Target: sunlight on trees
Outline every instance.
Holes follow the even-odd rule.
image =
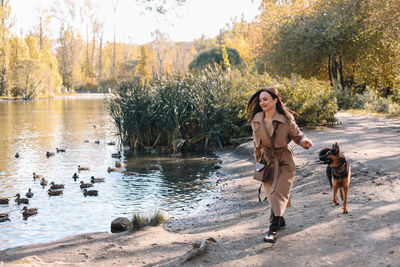
[[[387,97],[394,101],[400,102],[400,8],[400,0],[307,0],[283,1],[263,0],[260,7],[261,13],[253,22],[233,21],[223,29],[217,37],[209,38],[202,37],[190,42],[173,42],[166,33],[157,30],[151,34],[153,39],[150,43],[139,45],[132,40],[125,42],[118,40],[104,42],[104,20],[99,17],[97,2],[93,0],[85,0],[81,6],[74,0],[56,1],[53,7],[38,7],[38,16],[33,32],[22,36],[10,36],[10,30],[13,25],[12,11],[7,0],[0,0],[0,96],[35,97],[39,95],[50,95],[78,91],[106,92],[116,89],[122,80],[139,77],[142,82],[148,82],[160,75],[170,75],[177,72],[184,73],[208,64],[229,62],[231,68],[240,61],[242,70],[260,74],[266,73],[279,77],[291,77],[295,74],[304,79],[316,79],[329,82],[332,86],[350,96],[371,90],[378,96]],[[185,0],[134,0],[150,15],[166,14],[175,7],[183,4]],[[58,40],[49,40],[49,24],[51,20],[59,22]],[[82,23],[86,30],[80,35],[74,26],[76,22]],[[113,9],[118,10],[118,1],[113,0]]]

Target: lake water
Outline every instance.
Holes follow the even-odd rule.
[[[115,167],[115,162],[120,160],[110,157],[119,150],[115,129],[102,97],[81,97],[77,96],[54,99],[26,101],[0,101],[0,198],[10,198],[9,205],[0,205],[0,213],[8,213],[11,221],[0,223],[0,250],[21,245],[52,241],[63,237],[87,232],[110,231],[111,220],[121,216],[132,218],[134,213],[149,214],[159,209],[165,210],[170,216],[179,217],[201,210],[209,203],[213,189],[215,174],[213,168],[215,160],[202,160],[203,156],[212,157],[212,155],[194,154],[177,159],[170,156],[125,151],[121,160],[126,166],[118,172],[107,173],[107,167]],[[38,208],[38,214],[24,220],[22,214],[23,204],[17,206],[14,196],[19,192],[23,198],[30,187],[35,195],[30,199],[29,208]],[[44,188],[32,176],[33,172],[44,175],[49,182],[65,184],[64,194],[60,196],[47,196],[48,186]],[[106,182],[94,184],[94,189],[99,191],[99,197],[84,197],[79,186],[80,180],[89,183],[91,176],[104,177]],[[77,170],[78,165],[91,167],[89,171],[81,171],[76,182],[72,177]],[[49,158],[45,157],[47,151],[56,152],[56,148],[66,149],[66,153],[57,153]],[[151,165],[160,165],[160,170],[148,170]],[[138,173],[133,175],[123,174],[124,170]],[[116,142],[115,146],[106,144],[112,141]],[[14,157],[17,151],[21,157]]]

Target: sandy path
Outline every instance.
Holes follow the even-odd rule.
[[[219,193],[211,197],[215,200],[207,212],[178,220],[171,220],[162,227],[147,228],[143,231],[125,234],[92,233],[68,237],[54,242],[20,247],[0,251],[0,265],[17,266],[24,264],[54,266],[178,266],[331,266],[400,266],[400,121],[382,119],[371,116],[340,113],[336,116],[343,123],[335,128],[319,130],[305,130],[306,135],[313,140],[314,146],[311,150],[304,150],[297,146],[292,146],[296,154],[297,172],[292,194],[293,207],[287,210],[285,216],[288,226],[279,233],[277,244],[262,243],[262,238],[267,229],[267,220],[269,209],[267,202],[258,203],[257,192],[258,184],[251,179],[252,169],[252,142],[244,144],[233,151],[222,152],[223,165],[218,180],[214,181]],[[352,178],[349,197],[349,214],[344,216],[340,207],[331,204],[331,193],[325,174],[325,165],[321,165],[316,162],[318,151],[324,147],[330,146],[334,141],[338,142],[352,166]],[[192,247],[192,243],[212,236],[218,243],[209,243],[206,254],[183,264],[184,259]]]

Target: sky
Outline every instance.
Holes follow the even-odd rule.
[[[242,19],[249,22],[253,20],[261,12],[258,10],[261,0],[187,0],[182,6],[174,8],[166,15],[160,15],[154,12],[147,11],[134,0],[118,0],[116,19],[116,36],[117,42],[122,42],[136,44],[148,43],[153,39],[151,33],[158,30],[169,35],[171,41],[191,41],[199,38],[203,35],[207,38],[216,37],[220,30],[230,24],[235,17],[237,22]],[[32,31],[33,27],[38,21],[36,9],[37,5],[47,8],[54,6],[55,0],[13,0],[9,2],[16,21],[12,31],[16,35],[24,35]],[[112,0],[94,0],[97,4],[99,17],[104,21],[104,41],[113,41],[113,26],[114,20]],[[51,33],[50,38],[57,38],[58,29],[57,19],[53,19],[50,29]],[[76,21],[75,26],[82,35],[85,36],[84,22]],[[75,0],[75,2],[82,4],[85,0]],[[62,10],[62,3],[56,6]]]

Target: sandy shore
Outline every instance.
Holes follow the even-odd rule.
[[[293,207],[286,210],[287,228],[279,232],[277,244],[264,243],[262,239],[267,229],[267,219],[269,215],[268,202],[259,203],[257,197],[258,183],[251,179],[253,169],[252,142],[243,144],[234,150],[219,153],[224,166],[219,171],[219,177],[215,184],[218,194],[213,196],[213,203],[206,212],[177,220],[170,220],[162,226],[146,228],[140,232],[115,234],[103,233],[90,233],[68,237],[54,242],[17,247],[0,251],[0,266],[19,266],[23,265],[46,266],[198,266],[381,266],[400,266],[400,121],[383,119],[371,116],[340,113],[336,115],[342,124],[334,128],[303,130],[315,145],[310,151],[292,145],[296,154],[297,172],[291,195]],[[349,196],[349,215],[342,214],[342,208],[331,203],[332,196],[325,174],[325,166],[316,162],[319,149],[331,146],[336,140],[339,144],[352,166],[352,177]],[[207,248],[204,254],[185,263],[194,242],[211,237],[217,242],[207,242]]]

